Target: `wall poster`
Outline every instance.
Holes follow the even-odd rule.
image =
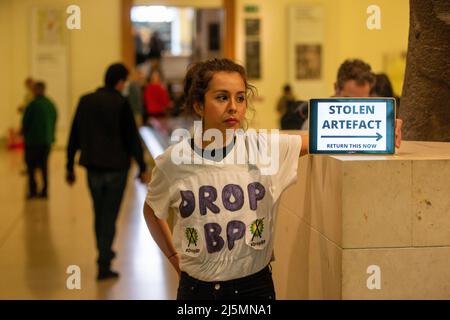
[[[307,4],[303,5],[294,5],[288,7],[288,62],[289,82],[293,88],[294,92],[299,95],[304,100],[326,96],[326,87],[324,79],[324,28],[325,14],[322,5],[318,4]]]
[[[246,55],[246,66],[247,76],[251,79],[257,79],[261,78],[261,74],[260,51],[260,42],[256,40],[257,41],[246,41],[245,47]]]
[[[297,44],[296,49],[296,80],[321,80],[322,58],[321,54],[322,50],[322,46],[319,44]]]
[[[35,79],[44,81],[46,84],[46,95],[55,103],[58,113],[57,128],[67,128],[68,124],[69,112],[69,79],[68,74],[69,66],[68,31],[66,27],[66,13],[64,8],[47,8],[35,7],[32,8],[30,25],[31,37],[30,53],[31,57],[31,76]]]
[[[244,22],[245,32],[245,65],[247,73],[249,79],[261,79],[261,52],[260,31],[261,19],[258,17],[246,17]]]

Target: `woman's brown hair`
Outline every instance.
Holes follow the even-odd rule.
[[[209,84],[214,74],[218,72],[236,72],[241,76],[246,88],[247,106],[252,112],[253,110],[249,104],[249,102],[256,92],[256,88],[252,85],[248,83],[246,73],[244,67],[228,59],[212,59],[201,62],[194,63],[189,67],[184,80],[184,96],[185,100],[184,105],[184,111],[189,114],[196,114],[193,106],[197,103],[203,106],[206,92],[207,92]]]

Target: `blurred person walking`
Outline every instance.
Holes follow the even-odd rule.
[[[94,92],[81,97],[76,112],[72,125],[67,151],[67,167],[66,180],[71,185],[75,182],[74,165],[74,160],[77,150],[81,151],[79,163],[87,169],[88,184],[93,202],[95,217],[95,233],[98,252],[98,271],[97,280],[116,278],[120,275],[111,269],[111,261],[116,255],[112,248],[116,230],[115,226],[127,180],[131,157],[135,159],[139,166],[139,177],[144,183],[146,167],[143,156],[143,150],[133,114],[128,101],[121,93],[125,86],[129,71],[123,64],[118,63],[109,66],[105,75],[105,86]]]
[[[34,99],[28,104],[24,110],[22,121],[22,131],[25,143],[25,161],[27,166],[28,180],[28,190],[27,199],[38,197],[44,198],[48,198],[48,159],[51,147],[55,139],[55,128],[57,117],[57,112],[55,106],[51,100],[45,96],[45,91],[46,87],[44,82],[38,81],[33,86]],[[40,192],[37,191],[37,184],[35,178],[36,169],[40,170],[42,174],[43,185]]]

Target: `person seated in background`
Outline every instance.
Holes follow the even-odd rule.
[[[332,97],[344,97],[348,98],[365,97],[370,97],[370,91],[375,81],[375,77],[371,70],[370,65],[361,60],[357,59],[351,60],[347,59],[339,67],[336,81],[334,85],[335,92]],[[303,129],[308,129],[308,121],[305,121],[305,125]]]
[[[375,83],[372,88],[370,94],[370,96],[375,97],[391,97],[395,98],[397,107],[397,113],[399,112],[400,102],[400,97],[395,94],[392,86],[391,82],[386,74],[382,73],[380,73],[375,75]]]
[[[347,59],[339,67],[335,84],[334,83],[335,92],[332,97],[357,98],[367,98],[371,96],[371,91],[375,83],[376,79],[375,75],[372,71],[370,65],[362,60],[358,59]],[[396,119],[395,125],[396,144],[399,148],[401,140],[401,129],[403,122],[401,119]],[[309,129],[306,127],[309,121],[305,121],[305,125],[303,129]]]
[[[369,97],[371,89],[375,82],[375,76],[372,71],[370,65],[359,59],[347,59],[339,67],[336,81],[334,85],[335,91],[333,97]]]
[[[376,80],[375,74],[373,73],[369,64],[359,59],[346,59],[341,65],[338,70],[337,79],[335,86],[335,93],[334,97],[357,97],[366,98],[371,96],[370,94],[372,89],[375,84]],[[401,119],[396,119],[395,124],[396,141],[399,141],[398,146],[400,145],[401,137],[401,129],[403,122]]]
[[[277,105],[277,111],[281,114],[280,122],[280,126],[282,130],[303,130],[304,125],[308,118],[308,101],[298,100],[292,90],[290,85],[286,84],[283,88],[283,94],[280,98]]]
[[[307,115],[308,103],[307,101],[297,100],[291,100],[287,102],[287,108],[281,119],[281,130],[301,130],[304,123],[307,119]]]
[[[279,114],[280,118],[279,123],[280,121],[280,127],[283,129],[282,119],[284,115],[290,111],[288,108],[288,103],[291,101],[295,101],[296,99],[291,87],[289,84],[287,84],[283,86],[283,92],[277,103],[277,110]]]
[[[145,88],[144,97],[147,115],[151,117],[166,117],[166,109],[170,107],[170,100],[168,92],[161,82],[161,74],[159,68],[152,68],[149,75],[149,82]]]

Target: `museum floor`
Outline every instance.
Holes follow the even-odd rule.
[[[174,299],[176,295],[177,276],[152,240],[142,215],[142,209],[147,187],[134,179],[135,174],[134,169],[130,171],[128,184],[117,225],[117,234],[114,245],[117,255],[112,267],[120,273],[120,279],[96,282],[96,255],[93,228],[93,216],[84,169],[77,168],[77,183],[71,188],[64,181],[65,153],[63,149],[56,149],[50,155],[50,187],[48,200],[25,200],[26,184],[26,175],[22,174],[24,168],[22,151],[0,151],[0,173],[2,180],[0,187],[0,299]],[[70,265],[80,266],[81,275],[81,289],[68,289],[66,283],[70,275],[65,272]]]

